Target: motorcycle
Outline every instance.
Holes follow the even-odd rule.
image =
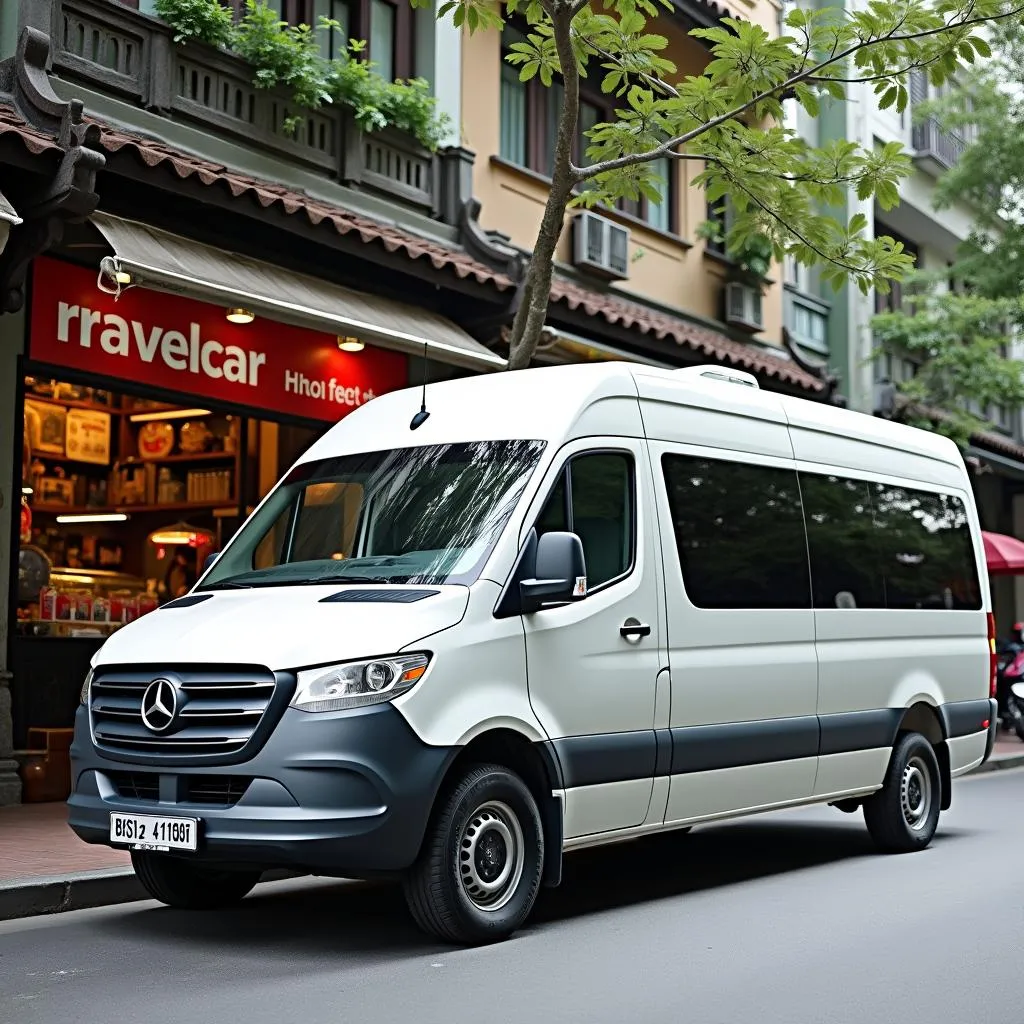
[[[1014,626],[1014,640],[997,653],[997,698],[999,718],[1004,726],[1013,730],[1019,739],[1024,743],[1024,644],[1022,640],[1023,629],[1019,623]]]

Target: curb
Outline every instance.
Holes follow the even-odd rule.
[[[52,876],[34,876],[0,881],[0,922],[143,901],[151,899],[131,869],[116,868],[81,872]],[[282,881],[304,876],[285,870],[273,870],[265,873],[259,884],[276,881]]]
[[[10,920],[106,906],[143,900],[149,898],[132,870],[109,869],[52,876],[41,876],[0,881],[0,921]]]
[[[967,774],[972,775],[989,772],[1004,770],[1009,770],[1017,768],[1024,767],[1024,753],[1017,755],[1009,755],[997,758],[991,758]]]

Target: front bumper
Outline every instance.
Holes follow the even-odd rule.
[[[79,708],[71,752],[73,787],[69,803],[69,825],[85,842],[108,845],[110,811],[199,818],[199,851],[181,855],[209,863],[279,868],[346,877],[368,877],[399,872],[411,865],[419,851],[433,802],[456,749],[424,745],[395,707],[386,704],[342,713],[316,715],[288,708],[258,754],[237,765],[213,768],[142,765],[105,757],[91,743],[87,710]]]

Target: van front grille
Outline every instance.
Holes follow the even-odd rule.
[[[248,776],[203,774],[171,776],[173,784],[170,788],[176,797],[175,802],[182,803],[224,806],[234,806],[243,797],[253,779]],[[108,776],[122,799],[157,804],[160,796],[160,775],[155,772],[109,772]]]
[[[111,666],[95,670],[90,691],[90,721],[96,748],[130,759],[169,761],[248,756],[254,751],[254,740],[278,692],[278,678],[268,669],[256,666],[174,669]]]

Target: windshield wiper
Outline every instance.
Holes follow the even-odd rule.
[[[245,583],[228,580],[210,584],[198,588],[200,592],[224,589],[252,589],[255,584]]]

